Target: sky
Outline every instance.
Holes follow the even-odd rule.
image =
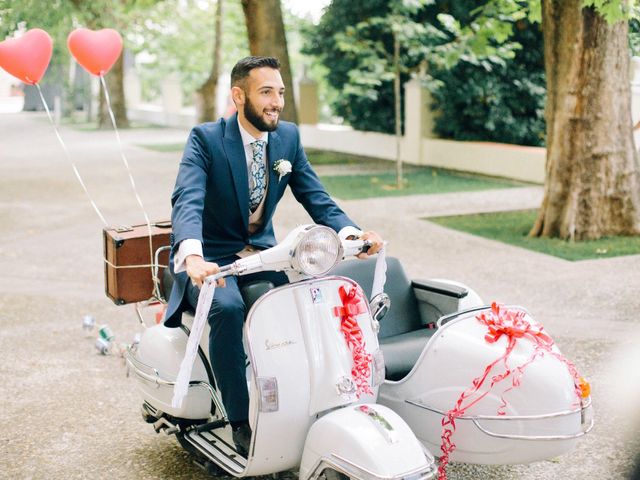
[[[309,14],[314,22],[317,23],[321,17],[322,9],[331,3],[331,0],[283,0],[283,5],[292,11],[295,15],[304,17],[305,15]]]

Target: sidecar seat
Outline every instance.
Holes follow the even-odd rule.
[[[379,342],[384,356],[386,371],[386,378],[390,380],[399,380],[408,374],[418,359],[426,343],[435,330],[427,327],[426,320],[422,319],[418,303],[414,291],[415,283],[408,279],[398,259],[393,257],[387,257],[387,276],[384,291],[390,297],[391,303],[389,311],[380,322]],[[362,260],[345,261],[334,268],[330,274],[352,278],[362,287],[367,297],[370,298],[375,268],[376,258]],[[419,282],[420,288],[429,282]]]

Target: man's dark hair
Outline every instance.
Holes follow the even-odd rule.
[[[231,86],[240,86],[240,83],[249,75],[251,70],[258,68],[267,67],[279,70],[280,68],[280,63],[278,59],[274,57],[256,56],[248,56],[238,61],[231,71]]]

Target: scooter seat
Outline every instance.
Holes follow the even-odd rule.
[[[390,380],[399,380],[405,377],[410,371],[416,363],[427,341],[435,330],[433,329],[422,328],[422,329],[380,339],[380,346],[384,356],[386,373],[385,377]]]
[[[255,302],[255,301],[268,291],[274,288],[274,284],[272,282],[264,280],[258,280],[245,285],[241,290],[241,294],[245,303],[247,313]],[[169,271],[169,269],[165,269],[163,273],[161,284],[163,294],[166,301],[169,298],[174,281],[173,277]],[[188,313],[194,314],[193,309],[186,309]]]
[[[387,257],[387,267],[385,291],[390,297],[391,303],[388,313],[380,320],[380,330],[378,335],[385,362],[386,372],[386,379],[397,380],[404,377],[413,367],[429,337],[434,330],[428,329],[422,319],[412,285],[398,259],[394,257]],[[371,290],[375,269],[376,258],[343,262],[333,269],[330,273],[353,279],[362,287],[367,297],[371,297]]]

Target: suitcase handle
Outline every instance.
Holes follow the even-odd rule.
[[[154,224],[155,227],[160,228],[171,228],[171,221],[165,221],[163,222],[159,222]]]

